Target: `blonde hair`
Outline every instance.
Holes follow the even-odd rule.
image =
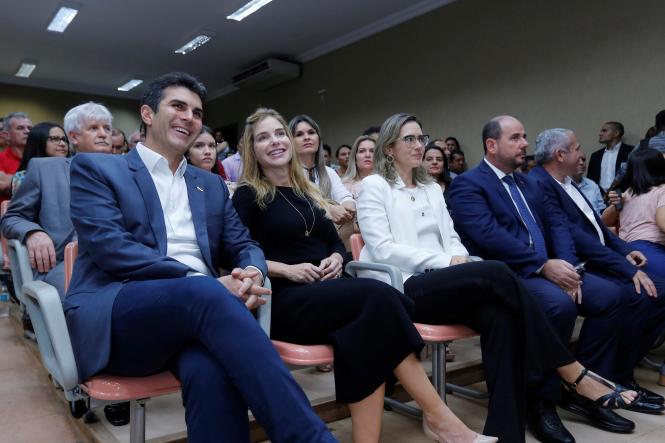
[[[357,170],[356,158],[360,144],[365,141],[371,141],[374,145],[374,149],[376,149],[376,139],[368,135],[362,135],[357,138],[354,142],[350,152],[349,160],[347,170],[345,174],[342,178],[342,182],[351,182],[355,181],[360,180],[358,168]]]
[[[243,137],[243,147],[242,152],[243,166],[240,184],[251,187],[256,192],[256,202],[261,209],[265,209],[267,204],[273,200],[277,189],[265,176],[254,152],[254,135],[253,130],[258,123],[269,117],[276,119],[285,130],[290,143],[290,149],[291,159],[288,166],[289,170],[289,178],[292,188],[296,195],[302,198],[308,198],[329,217],[328,204],[318,189],[304,174],[302,165],[295,150],[293,137],[284,118],[275,110],[267,108],[259,108],[246,119]]]

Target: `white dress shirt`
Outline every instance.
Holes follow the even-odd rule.
[[[184,174],[187,166],[187,161],[183,158],[175,173],[170,170],[168,162],[164,157],[140,143],[136,147],[138,154],[148,170],[155,185],[163,212],[167,238],[167,256],[172,258],[188,266],[196,272],[210,276],[212,275],[203,259],[196,237]]]
[[[340,177],[332,168],[325,166],[325,169],[331,183],[331,199],[340,204],[347,201],[354,201],[352,194],[349,191],[343,184]],[[318,171],[314,169],[315,178],[314,182],[318,188],[319,186],[319,176]],[[309,170],[303,166],[304,172],[306,177],[309,177]]]
[[[595,218],[594,210],[587,202],[580,191],[572,184],[572,179],[569,177],[565,177],[564,182],[560,182],[555,178],[553,177],[562,187],[595,228],[598,234],[600,242],[604,245],[605,243],[603,233]]]
[[[606,147],[601,162],[601,171],[599,185],[606,192],[611,185],[615,177],[616,171],[616,162],[621,145],[621,143],[619,143],[612,148]]]

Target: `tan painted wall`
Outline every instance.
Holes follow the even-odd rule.
[[[11,112],[21,111],[28,113],[34,124],[45,121],[53,122],[62,125],[64,116],[68,110],[73,107],[88,101],[95,101],[103,104],[108,107],[114,117],[113,126],[124,131],[129,138],[130,133],[137,129],[139,124],[138,109],[138,102],[133,100],[126,100],[82,94],[4,84],[0,84],[0,116],[4,116]]]
[[[422,119],[426,132],[434,136],[456,135],[460,140],[470,166],[482,157],[480,130],[485,121],[496,114],[511,113],[523,121],[531,140],[543,129],[556,126],[574,129],[587,152],[597,149],[597,133],[603,121],[616,119],[627,125],[627,142],[636,143],[653,122],[654,113],[665,108],[665,59],[663,51],[665,31],[662,20],[662,0],[593,0],[459,0],[455,3],[305,64],[302,78],[261,93],[237,92],[211,102],[206,109],[207,120],[215,127],[241,121],[259,104],[275,107],[288,118],[297,113],[310,113],[321,125],[325,141],[334,146],[350,142],[369,124],[379,124],[394,112],[413,112]],[[322,89],[327,90],[322,99],[317,92]]]

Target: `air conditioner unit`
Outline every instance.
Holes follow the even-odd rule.
[[[235,87],[249,89],[264,90],[290,80],[298,78],[300,74],[301,68],[300,64],[276,59],[270,58],[236,75],[231,78]]]

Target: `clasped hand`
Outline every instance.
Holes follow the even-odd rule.
[[[582,302],[582,288],[581,290],[582,281],[581,277],[576,271],[574,266],[564,260],[556,259],[549,259],[544,265],[540,273],[546,278],[559,286],[575,301],[580,305]]]
[[[304,263],[288,266],[287,277],[289,280],[301,283],[310,283],[321,280],[327,280],[339,277],[341,275],[342,267],[342,257],[337,253],[333,253],[332,255],[322,260],[318,267],[310,263]]]
[[[271,295],[271,290],[261,286],[261,274],[258,270],[250,268],[246,269],[234,268],[229,275],[218,278],[218,281],[222,284],[234,295],[244,301],[246,306],[251,310],[267,302],[259,297],[263,295]]]

